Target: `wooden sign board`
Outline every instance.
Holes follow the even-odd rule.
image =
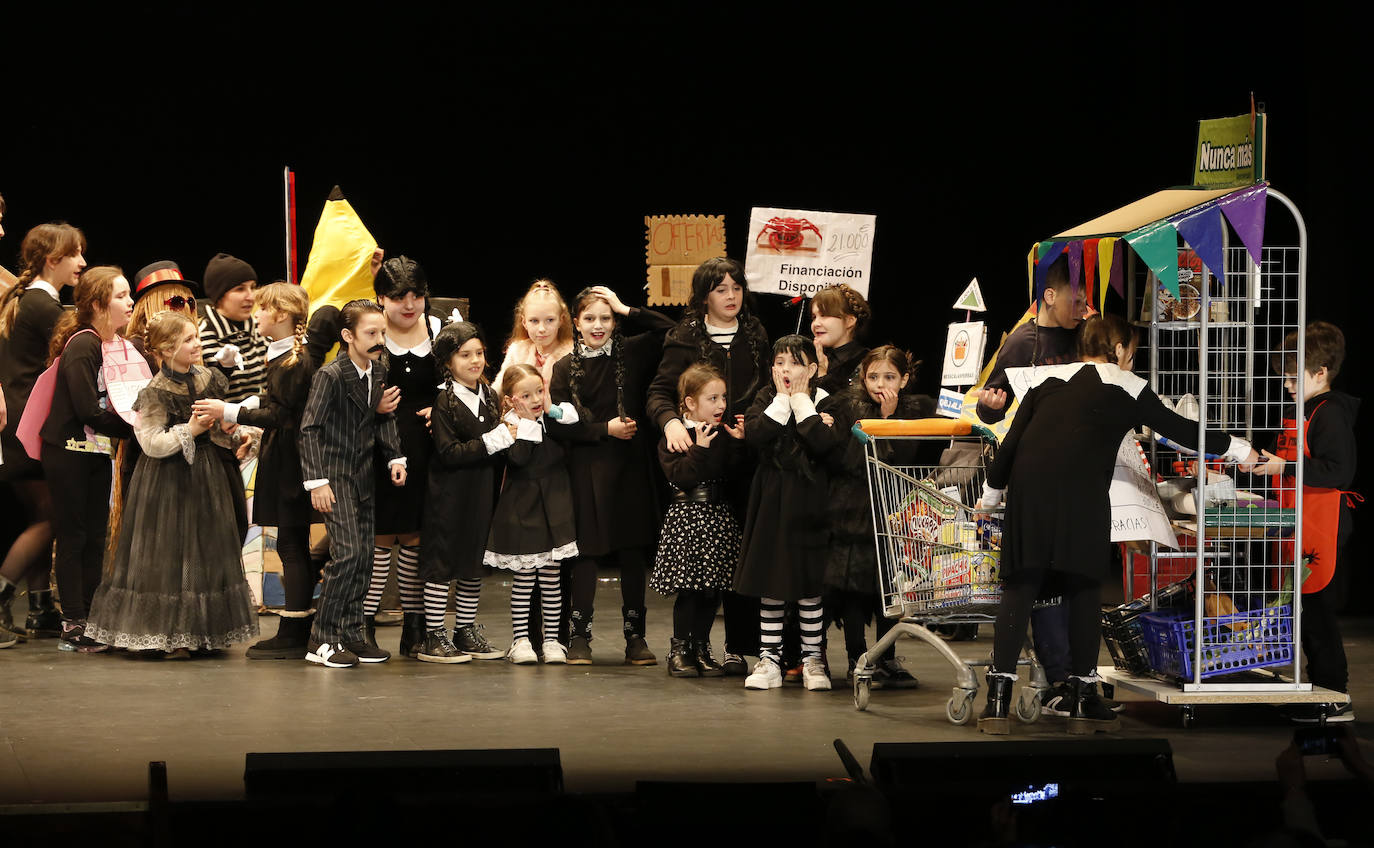
[[[686,305],[690,296],[692,275],[698,265],[705,260],[726,255],[724,215],[661,215],[645,217],[646,235],[647,281],[648,306]]]

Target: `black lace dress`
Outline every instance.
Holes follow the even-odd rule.
[[[255,604],[240,561],[241,540],[235,519],[234,493],[223,470],[223,460],[215,454],[215,443],[228,448],[236,441],[216,428],[194,437],[189,428],[191,404],[198,398],[223,398],[229,386],[221,373],[197,367],[185,376],[162,370],[140,393],[134,408],[141,414],[135,432],[142,450],[126,493],[124,517],[111,569],[95,593],[85,633],[100,643],[137,650],[218,649],[256,637],[259,630]]]

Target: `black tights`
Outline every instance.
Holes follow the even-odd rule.
[[[311,557],[309,530],[308,526],[294,527],[279,527],[277,533],[277,551],[282,563],[282,581],[285,597],[285,610],[290,611],[305,611],[311,608],[315,586],[319,582],[323,560]]]
[[[1061,594],[1068,609],[1068,618],[1070,657],[1070,674],[1086,678],[1095,672],[1101,633],[1100,582],[1094,579],[1070,573],[1054,572],[1044,569],[1018,569],[1006,578],[996,622],[993,656],[993,670],[1000,673],[1015,673],[1017,660],[1025,643],[1031,609],[1036,599],[1051,593],[1044,591],[1048,583]]]
[[[677,594],[673,609],[673,638],[703,642],[709,642],[711,630],[720,600],[720,593],[716,590],[701,591],[683,590]]]
[[[632,547],[621,549],[605,557],[579,557],[572,566],[570,593],[571,608],[590,615],[593,610],[598,566],[601,562],[614,560],[619,569],[622,604],[627,609],[642,609],[645,604],[646,577],[648,562],[647,551],[643,548]]]
[[[895,621],[884,616],[878,608],[877,598],[869,593],[843,592],[826,598],[826,610],[828,618],[833,613],[833,619],[837,619],[843,630],[847,656],[851,659],[856,659],[867,651],[865,627],[870,616],[874,617],[876,634],[878,641],[895,626]],[[890,659],[895,658],[895,642],[883,653],[883,658]]]

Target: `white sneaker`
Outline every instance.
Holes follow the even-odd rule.
[[[776,661],[766,657],[761,659],[756,663],[752,672],[745,680],[745,688],[753,690],[764,690],[782,687],[782,673]]]
[[[826,691],[833,687],[824,662],[820,656],[808,655],[803,659],[802,676],[806,689],[812,691]]]
[[[543,660],[545,664],[565,664],[567,660],[566,649],[561,643],[555,640],[546,640],[543,644]]]
[[[516,638],[507,653],[507,659],[512,663],[521,665],[538,663],[538,657],[527,637]]]

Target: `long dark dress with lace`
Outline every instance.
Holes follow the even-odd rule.
[[[197,367],[183,376],[164,369],[141,391],[134,407],[141,414],[135,432],[142,450],[125,497],[125,516],[110,573],[97,589],[88,617],[86,633],[95,640],[113,646],[142,650],[221,649],[259,634],[256,607],[242,569],[233,493],[213,444],[232,448],[234,441],[216,426],[196,437],[189,430],[191,404],[198,398],[224,398],[229,385],[221,373]]]

